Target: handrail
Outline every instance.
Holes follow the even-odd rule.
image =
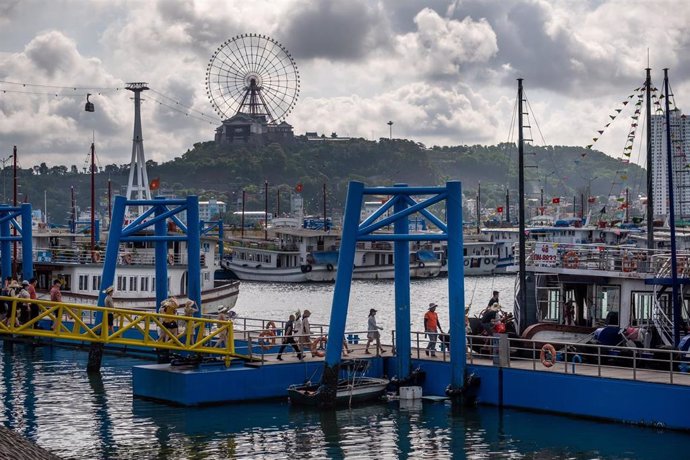
[[[148,347],[175,351],[201,353],[224,356],[229,364],[229,357],[240,356],[235,353],[233,323],[229,321],[210,320],[205,318],[173,315],[120,308],[111,308],[33,299],[24,299],[0,296],[0,302],[7,302],[10,307],[7,318],[0,322],[0,334],[19,335],[69,340]],[[102,324],[90,324],[85,318],[91,318],[99,311],[102,315]],[[48,320],[52,322],[52,329],[39,329],[40,320]],[[170,324],[184,321],[184,330],[181,334],[179,323],[176,334]],[[20,322],[20,316],[26,316],[33,305],[35,311],[27,321]],[[19,315],[23,309],[25,315]]]

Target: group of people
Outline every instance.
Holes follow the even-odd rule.
[[[176,316],[181,308],[185,317],[193,317],[195,313],[200,311],[195,301],[190,299],[181,304],[173,297],[169,297],[161,302],[159,312],[171,316]],[[172,337],[179,337],[181,324],[185,328],[189,325],[185,323],[180,324],[180,321],[174,318],[163,318],[162,325],[158,340],[162,342],[172,341]],[[220,310],[223,310],[223,314],[227,314],[227,310],[222,307],[219,311],[219,320],[227,320],[227,317],[221,318]],[[227,340],[227,332],[224,339]],[[217,342],[216,346],[219,346]]]
[[[15,319],[17,325],[22,325],[36,318],[39,314],[39,309],[38,305],[27,300],[37,299],[37,294],[35,289],[37,280],[34,277],[29,280],[24,280],[21,284],[16,280],[9,276],[5,278],[4,283],[0,291],[0,295],[4,297],[15,297],[21,299],[26,299],[26,301],[18,301]],[[10,319],[12,305],[12,301],[2,301],[0,304],[0,320],[7,324]],[[36,327],[35,324],[30,327]]]
[[[306,308],[302,314],[299,309],[293,314],[290,315],[284,326],[283,339],[277,357],[278,360],[282,360],[282,354],[289,345],[297,354],[297,358],[301,361],[304,357],[304,351],[309,349],[314,357],[316,352],[312,349],[311,342],[311,329],[310,320],[311,312]]]

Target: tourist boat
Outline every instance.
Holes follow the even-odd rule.
[[[231,251],[230,255],[223,258],[220,263],[221,268],[228,274],[240,280],[272,282],[304,282],[313,281],[318,282],[333,281],[337,260],[337,247],[339,235],[335,233],[301,228],[275,228],[270,230],[268,238],[249,238],[231,239],[229,243]]]
[[[497,265],[497,258],[494,252],[495,243],[487,240],[476,239],[476,236],[467,236],[464,240],[463,250],[464,260],[464,276],[471,276],[490,275],[494,273]],[[437,257],[441,262],[441,269],[440,274],[446,277],[448,272],[447,263],[447,242],[442,242],[442,244],[434,244],[434,251]]]
[[[99,249],[93,252],[87,249],[90,244],[90,235],[50,229],[44,227],[33,233],[34,266],[39,294],[46,295],[55,279],[60,280],[63,302],[96,305],[99,296],[105,251]],[[116,271],[114,300],[120,305],[129,309],[156,309],[155,247],[140,243],[131,243],[120,248]],[[202,236],[200,262],[201,266],[202,313],[215,312],[220,305],[231,307],[235,305],[239,291],[239,280],[230,280],[215,284],[214,273],[220,264],[217,252],[218,239],[210,236]],[[167,255],[169,294],[181,301],[187,300],[187,287],[188,265],[186,244],[182,242],[173,245]]]
[[[391,242],[370,242],[357,242],[355,253],[353,279],[368,280],[379,280],[394,279],[395,272],[394,267],[394,248]],[[410,250],[410,278],[431,278],[436,277],[440,274],[442,263],[431,248],[422,244]]]
[[[363,376],[352,379],[342,379],[338,382],[335,405],[346,406],[368,402],[375,401],[381,398],[385,393],[386,389],[390,382],[388,379],[368,377]],[[291,403],[299,405],[318,406],[321,402],[319,395],[319,384],[308,383],[301,385],[293,385],[288,388],[288,395]]]

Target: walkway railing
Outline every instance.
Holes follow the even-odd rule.
[[[0,334],[39,337],[110,344],[118,344],[184,352],[218,355],[228,359],[235,355],[233,323],[229,321],[221,321],[204,318],[190,317],[116,308],[111,308],[37,300],[20,299],[15,297],[0,297],[0,302],[5,302],[10,307],[0,324]],[[90,319],[100,312],[103,316],[103,324],[94,324]]]

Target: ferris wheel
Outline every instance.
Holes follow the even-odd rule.
[[[224,120],[241,113],[256,117],[265,117],[267,122],[276,123],[285,119],[295,106],[300,90],[300,79],[296,63],[286,48],[277,41],[265,35],[253,34],[241,34],[225,41],[212,55],[206,71],[206,92],[214,109]]]

